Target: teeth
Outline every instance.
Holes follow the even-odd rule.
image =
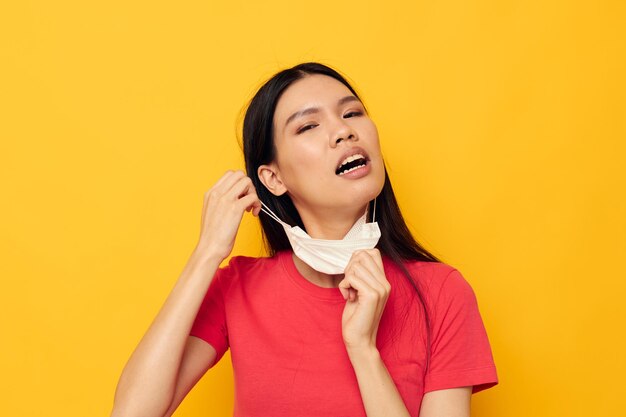
[[[365,166],[365,164],[361,165],[360,165],[352,168],[343,172],[342,172],[339,174],[340,176],[355,170]]]
[[[365,157],[361,154],[356,154],[351,156],[350,156],[343,160],[340,164],[338,168],[342,168],[340,167],[354,160],[361,158],[365,159]]]

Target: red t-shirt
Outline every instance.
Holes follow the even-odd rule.
[[[201,306],[190,333],[210,343],[217,351],[216,363],[230,347],[235,386],[234,416],[250,417],[295,416],[366,416],[356,377],[342,339],[342,312],[346,302],[338,288],[323,288],[312,283],[301,275],[294,264],[291,250],[283,250],[272,257],[258,258],[239,256],[231,258],[228,265],[218,269]],[[429,308],[432,326],[431,341],[431,361],[428,373],[424,376],[426,360],[426,330],[423,312],[415,290],[392,260],[383,254],[384,272],[392,288],[377,332],[377,346],[382,359],[412,416],[418,416],[424,393],[435,390],[473,385],[473,393],[496,385],[498,381],[490,346],[473,290],[457,269],[443,263],[412,261],[405,264],[414,279],[419,282]]]

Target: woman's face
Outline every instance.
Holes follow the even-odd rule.
[[[331,77],[315,74],[296,81],[284,91],[276,106],[274,118],[274,140],[277,151],[276,159],[273,163],[275,171],[280,179],[280,184],[273,192],[278,195],[288,192],[301,214],[303,208],[314,207],[318,210],[327,210],[331,211],[344,209],[354,211],[375,198],[383,188],[385,176],[377,129],[360,102],[345,85]],[[338,175],[337,169],[347,156],[360,155],[366,158],[366,166],[345,175]]]

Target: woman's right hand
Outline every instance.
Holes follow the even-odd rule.
[[[195,250],[203,255],[218,257],[222,260],[229,256],[234,246],[235,239],[244,211],[251,211],[257,217],[261,209],[261,204],[251,179],[241,170],[228,170],[204,195],[204,199],[200,237]]]

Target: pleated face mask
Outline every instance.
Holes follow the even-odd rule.
[[[293,251],[297,257],[317,271],[328,274],[343,274],[352,255],[356,250],[365,249],[373,249],[379,241],[381,234],[378,224],[375,220],[375,213],[376,201],[374,199],[373,222],[366,224],[366,217],[367,211],[360,217],[344,237],[340,240],[319,239],[310,237],[307,233],[298,226],[292,226],[282,221],[262,202],[261,210],[283,226]]]

